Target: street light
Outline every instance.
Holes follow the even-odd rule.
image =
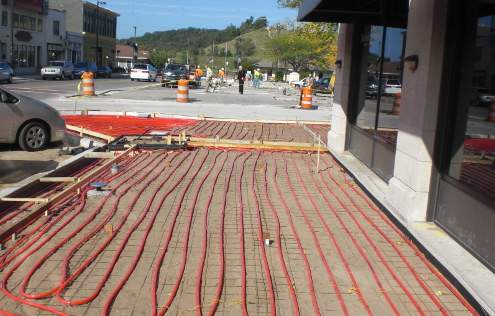
[[[99,44],[99,10],[100,6],[102,6],[108,4],[104,1],[97,0],[96,7],[96,44],[95,55],[96,63],[99,67],[100,64],[99,59],[99,51],[100,53]]]

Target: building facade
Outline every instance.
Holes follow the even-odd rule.
[[[471,257],[491,272],[495,272],[495,247],[493,236],[495,224],[495,2],[486,0],[457,1],[453,0],[406,0],[334,1],[306,0],[299,10],[299,21],[340,22],[336,70],[337,78],[330,130],[328,134],[328,146],[344,165],[357,174],[367,174],[369,179],[360,181],[392,215],[405,225],[411,227],[416,223],[429,223],[467,251],[470,255],[454,258],[449,264]],[[491,300],[494,308],[495,300],[486,297],[485,303]]]
[[[118,14],[101,6],[91,2],[79,0],[49,0],[51,8],[65,11],[67,22],[68,54],[74,63],[82,60],[95,62],[100,65],[114,65],[116,52],[115,49]]]
[[[131,46],[123,44],[117,44],[115,48],[116,53],[115,62],[115,66],[120,69],[129,70],[134,67],[134,48]],[[139,50],[136,62],[140,64],[145,64],[150,63],[150,56],[149,51]]]

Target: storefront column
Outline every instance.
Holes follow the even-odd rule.
[[[347,131],[349,126],[348,121],[349,96],[351,85],[350,79],[351,75],[351,68],[353,33],[354,27],[350,24],[341,24],[340,27],[338,41],[337,61],[341,62],[341,66],[336,65],[336,81],[334,89],[334,98],[332,110],[331,124],[331,128],[328,134],[328,148],[337,152],[343,152],[346,148]]]
[[[434,148],[440,98],[440,91],[444,50],[444,38],[446,31],[447,0],[411,0],[408,23],[406,50],[405,56],[418,55],[419,61],[417,70],[413,71],[405,67],[401,106],[400,121],[395,161],[394,177],[389,181],[389,193],[387,197],[388,201],[403,218],[409,222],[426,220],[432,173]]]

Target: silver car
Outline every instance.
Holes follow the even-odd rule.
[[[12,83],[13,78],[14,74],[14,70],[12,68],[9,64],[4,62],[0,62],[0,81],[11,83]]]
[[[0,89],[0,143],[17,143],[22,150],[31,151],[37,151],[42,150],[48,146],[51,142],[59,142],[64,139],[65,131],[65,122],[57,111],[43,102],[2,89]]]
[[[41,76],[42,80],[46,80],[48,78],[58,79],[63,80],[66,78],[73,80],[74,76],[73,72],[74,70],[74,66],[71,62],[67,61],[50,61],[47,66],[44,66],[41,70]]]

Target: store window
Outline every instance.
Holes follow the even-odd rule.
[[[16,28],[25,30],[36,31],[36,18],[28,16],[18,14],[14,14],[13,17],[13,21],[15,29]]]
[[[459,86],[459,102],[456,121],[454,128],[450,162],[448,172],[448,176],[471,190],[476,192],[495,203],[495,61],[492,54],[495,49],[495,15],[486,15],[479,11],[474,37],[471,41],[471,48],[466,50],[464,58],[466,73],[460,78],[461,82]]]
[[[31,68],[36,67],[35,60],[35,46],[25,45],[14,45],[13,48],[13,56],[14,66],[20,68]]]
[[[365,29],[363,43],[364,60],[362,61],[363,67],[361,74],[361,80],[360,87],[361,93],[358,102],[355,124],[364,131],[368,132],[395,147],[397,140],[397,133],[399,122],[400,106],[400,102],[402,90],[402,75],[403,71],[402,62],[404,53],[406,29],[377,26],[372,26]]]
[[[62,45],[56,44],[48,44],[47,47],[47,51],[48,61],[60,61],[65,59],[64,56],[64,49]]]

